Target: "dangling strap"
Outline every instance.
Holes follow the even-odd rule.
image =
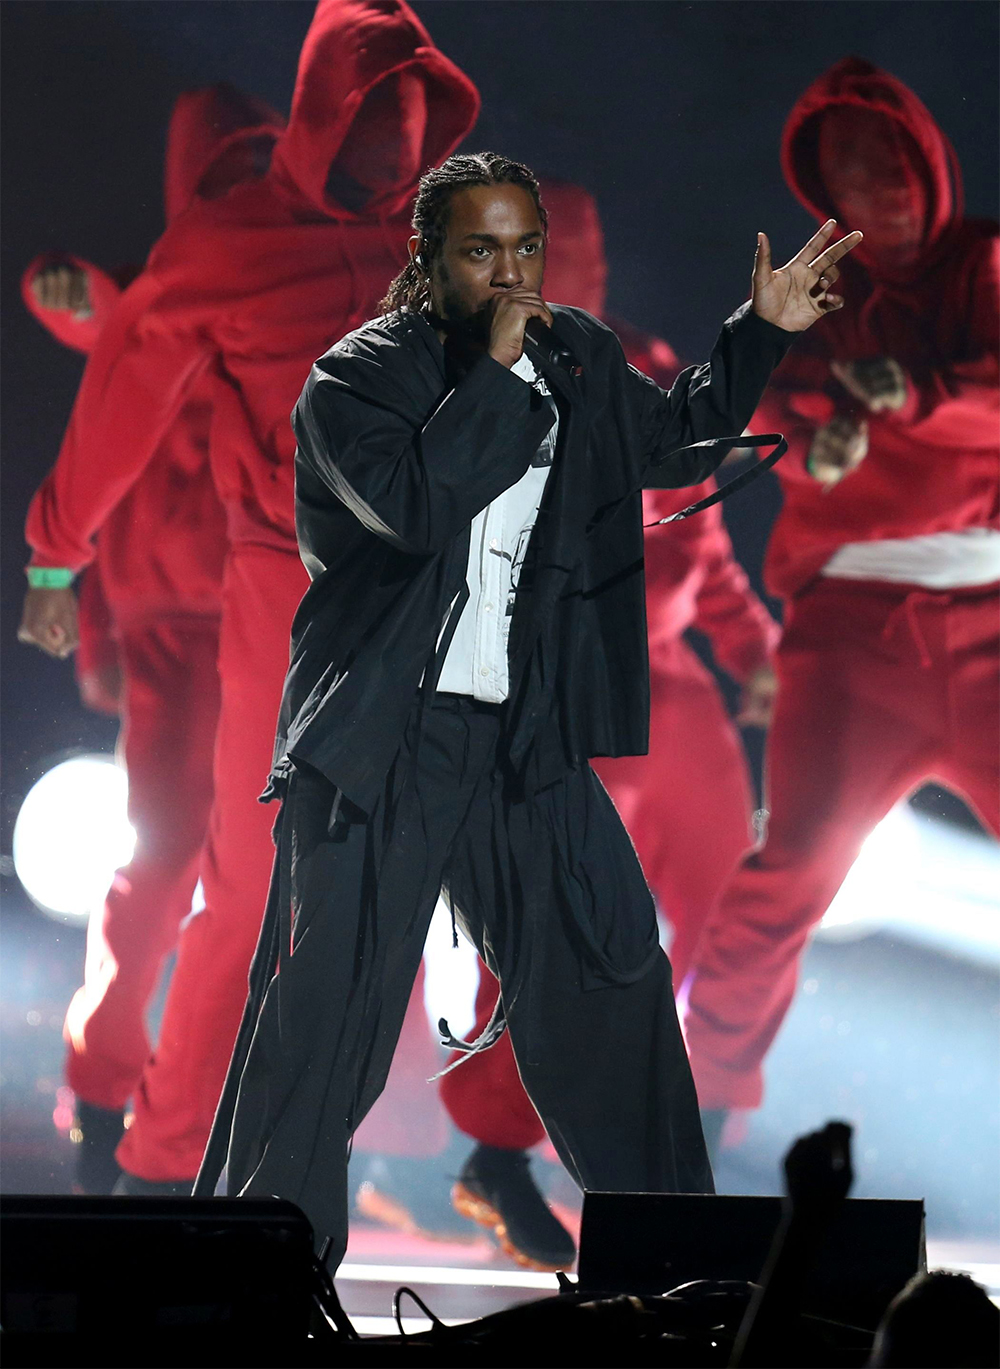
[[[430,1078],[428,1082],[436,1081],[456,1068],[472,1055],[492,1047],[500,1038],[506,1029],[507,1024],[501,997],[499,996],[486,1028],[472,1043],[453,1036],[446,1018],[439,1019],[438,1027],[442,1038],[442,1045],[459,1053],[459,1058]]]
[[[737,438],[721,438],[705,440],[671,452],[663,460],[668,460],[681,452],[714,450],[723,445],[757,448],[774,443],[774,450],[761,460],[718,488],[710,495],[668,517],[643,525],[647,527],[654,527],[685,519],[720,502],[758,478],[777,463],[787,450],[787,442],[782,434],[771,434],[748,435]]]

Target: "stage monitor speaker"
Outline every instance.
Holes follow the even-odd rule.
[[[782,1216],[782,1201],[779,1197],[587,1192],[584,1199],[578,1270],[580,1287],[606,1293],[661,1294],[681,1284],[698,1279],[758,1281]],[[923,1202],[848,1198],[836,1218],[808,1280],[807,1302],[802,1311],[874,1330],[888,1304],[912,1276],[926,1268]]]
[[[7,1195],[0,1199],[0,1315],[4,1332],[94,1336],[165,1335],[245,1333],[248,1327],[261,1338],[307,1336],[312,1280],[313,1233],[307,1219],[294,1204],[276,1199],[55,1197]]]

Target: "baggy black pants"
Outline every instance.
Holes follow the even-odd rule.
[[[228,1193],[279,1196],[302,1205],[320,1240],[332,1236],[330,1268],[340,1262],[347,1242],[347,1163],[350,1139],[384,1086],[439,891],[445,886],[460,922],[500,981],[503,1006],[523,1083],[565,1165],[580,1186],[595,1190],[709,1192],[713,1189],[691,1075],[675,1012],[669,963],[657,944],[654,906],[631,842],[608,796],[588,765],[528,799],[512,799],[500,753],[501,709],[456,696],[438,695],[432,705],[414,710],[404,742],[372,814],[357,811],[319,773],[299,768],[292,772],[281,820],[277,864],[288,872],[280,897],[290,908],[265,928],[252,975],[250,1004],[196,1192],[211,1192],[228,1142]]]

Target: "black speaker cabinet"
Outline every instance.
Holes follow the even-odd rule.
[[[190,1333],[223,1335],[252,1328],[255,1336],[305,1337],[309,1320],[313,1239],[309,1223],[298,1208],[286,1201],[240,1199],[52,1197],[7,1195],[0,1201],[0,1318],[6,1333],[54,1333],[82,1337],[137,1334],[145,1345],[158,1334],[172,1338]]]
[[[758,1281],[782,1215],[782,1200],[776,1197],[588,1192],[584,1198],[579,1263],[580,1287],[602,1292],[660,1294],[694,1279]],[[808,1281],[807,1302],[802,1311],[874,1330],[889,1302],[913,1275],[926,1268],[923,1202],[851,1198],[844,1203]]]

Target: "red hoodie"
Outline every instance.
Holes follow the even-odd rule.
[[[718,664],[737,680],[743,681],[774,652],[780,629],[754,592],[733,551],[719,504],[684,521],[647,531],[645,545],[647,604],[651,665],[654,670],[680,636],[691,626],[709,637]],[[545,181],[541,187],[543,202],[549,214],[550,239],[547,254],[544,292],[550,301],[577,306],[604,318],[606,266],[602,228],[594,198],[582,188],[562,182]],[[683,367],[668,343],[609,317],[630,363],[667,389]],[[692,489],[649,491],[643,495],[645,522],[651,523],[678,511],[715,490],[714,480]]]
[[[804,588],[843,544],[997,525],[999,493],[998,472],[1000,242],[996,223],[963,219],[959,168],[950,143],[916,95],[894,77],[855,57],[841,60],[809,87],[793,108],[783,133],[782,164],[787,182],[800,201],[822,222],[837,212],[820,178],[817,152],[820,116],[836,105],[859,107],[894,121],[909,136],[899,140],[919,163],[912,169],[928,196],[923,248],[915,265],[888,277],[862,243],[841,265],[845,307],[803,336],[775,374],[754,419],[754,429],[784,431],[790,450],[777,469],[786,496],[770,545],[765,575],[773,592],[789,596]],[[859,411],[831,374],[830,361],[893,357],[909,375],[910,399],[900,412],[868,414],[869,450],[860,467],[828,491],[807,474],[804,463],[814,434],[837,411]]]
[[[213,402],[212,463],[217,487],[228,512],[230,537],[270,542],[295,550],[292,474],[294,445],[289,416],[315,357],[375,312],[378,300],[405,260],[415,176],[401,179],[360,214],[346,209],[327,193],[327,183],[349,133],[355,145],[388,138],[384,118],[369,121],[364,98],[388,76],[407,72],[420,78],[427,98],[427,123],[420,170],[438,163],[464,138],[479,111],[475,87],[434,46],[426,30],[403,0],[320,0],[303,48],[288,127],[279,139],[267,175],[209,202],[196,202],[172,223],[154,250],[143,276],[125,293],[92,353],[56,467],[33,500],[26,529],[35,564],[80,568],[92,558],[92,535],[148,464],[199,376],[212,369],[223,382],[222,399]]]
[[[193,389],[141,477],[101,521],[96,558],[81,596],[81,646],[78,670],[83,675],[109,658],[107,633],[129,622],[173,613],[218,614],[226,538],[224,513],[214,489],[207,457],[215,380],[207,374]],[[253,174],[253,152],[265,152],[283,128],[283,119],[261,102],[224,84],[182,94],[174,105],[168,133],[165,169],[165,209],[169,224],[209,189],[209,178],[229,159],[230,173]],[[64,310],[42,309],[37,303],[29,285],[46,258],[33,261],[22,278],[22,294],[27,307],[59,340],[82,351],[92,353],[123,292],[111,276],[77,257],[61,258],[86,271],[92,312],[82,319]],[[93,447],[94,466],[90,474],[99,483],[105,463]],[[127,445],[127,433],[119,432],[111,438],[116,446]]]

